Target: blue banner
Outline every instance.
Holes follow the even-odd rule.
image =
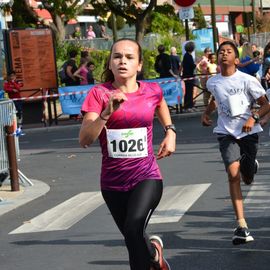
[[[211,28],[204,28],[202,29],[196,29],[192,30],[192,34],[196,37],[194,41],[195,41],[196,51],[204,51],[205,48],[210,47],[214,52],[213,35],[213,29]]]
[[[59,93],[60,95],[64,95],[65,93],[65,96],[60,96],[59,98],[62,110],[62,113],[65,114],[71,115],[80,114],[81,108],[82,105],[84,100],[88,93],[94,85],[81,85],[79,86],[74,86],[62,87],[58,88]],[[79,91],[85,91],[82,93],[78,93],[76,92],[81,92]],[[71,94],[75,92],[77,93],[75,94]]]
[[[87,94],[91,89],[94,85],[83,85],[81,86],[74,86],[62,87],[58,88],[60,96],[59,98],[63,114],[67,114],[69,115],[76,114],[80,114],[82,104]],[[182,103],[183,93],[180,80],[177,81],[173,78],[165,78],[161,79],[145,80],[151,82],[155,82],[159,83],[163,91],[164,98],[169,106],[181,105]],[[79,93],[82,92],[84,93]]]
[[[155,82],[159,83],[163,91],[163,95],[166,102],[168,106],[182,105],[183,93],[182,87],[181,84],[181,80],[177,80],[176,82],[175,78],[171,77],[169,78],[156,79],[150,80],[145,80],[148,82]]]

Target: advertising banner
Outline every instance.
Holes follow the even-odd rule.
[[[58,88],[59,94],[64,96],[60,96],[59,98],[63,114],[67,114],[69,115],[76,114],[80,114],[81,107],[85,98],[87,94],[91,89],[94,85],[84,85],[80,86],[76,86],[62,87]],[[182,104],[183,93],[180,79],[176,81],[174,78],[165,78],[161,79],[145,80],[151,82],[155,82],[159,83],[163,91],[164,98],[169,106],[173,106]]]

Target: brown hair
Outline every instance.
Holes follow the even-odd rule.
[[[115,44],[121,41],[130,41],[136,44],[137,44],[138,48],[139,62],[140,64],[142,61],[143,54],[142,53],[142,49],[139,43],[135,40],[127,38],[123,38],[118,40],[111,46],[110,53],[110,54],[107,60],[104,72],[102,74],[101,78],[103,82],[113,82],[114,80],[114,76],[112,72],[109,68],[109,66],[111,58],[113,48]]]

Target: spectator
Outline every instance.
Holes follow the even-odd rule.
[[[103,38],[107,40],[109,40],[111,37],[110,36],[106,31],[106,27],[104,25],[100,25],[100,34],[101,38]]]
[[[196,66],[199,73],[199,74],[203,75],[200,78],[200,84],[203,89],[203,97],[204,105],[207,106],[209,102],[210,93],[207,91],[206,86],[207,79],[206,75],[208,74],[207,68],[209,63],[209,56],[212,52],[212,48],[208,47],[204,49],[204,54],[201,59]]]
[[[73,33],[71,37],[74,39],[82,39],[82,35],[81,31],[80,26],[76,26],[78,27],[75,27],[75,31]]]
[[[21,98],[20,91],[23,84],[16,80],[16,72],[14,71],[12,71],[7,74],[7,81],[5,81],[3,86],[4,90],[8,95],[9,98],[12,99],[16,99]],[[17,123],[18,121],[19,128],[21,128],[23,119],[23,101],[21,100],[13,100],[16,109]]]
[[[192,79],[185,80],[185,90],[184,103],[184,107],[186,112],[192,112],[196,110],[197,109],[193,108],[194,104],[193,99],[194,77],[194,71],[196,67],[192,54],[195,49],[195,43],[191,41],[186,43],[184,48],[185,48],[186,53],[184,55],[182,63],[182,77],[185,78],[190,78]]]
[[[88,84],[88,80],[87,75],[89,71],[88,70],[87,66],[88,62],[87,59],[83,58],[81,58],[80,64],[79,68],[75,71],[73,75],[79,79],[80,83],[80,85],[86,85]]]
[[[78,77],[74,76],[74,74],[77,70],[78,68],[76,62],[76,58],[77,54],[78,54],[76,50],[71,50],[69,53],[69,58],[67,61],[66,66],[66,70],[65,70],[67,77],[65,83],[66,86],[75,86],[80,85],[80,80]],[[76,119],[78,118],[78,114],[71,114],[70,117],[70,119]]]
[[[87,65],[88,71],[87,76],[87,80],[88,84],[95,84],[95,80],[93,74],[93,72],[95,68],[95,66],[93,62],[88,62]]]
[[[209,75],[207,79],[212,76],[219,72],[219,68],[216,62],[216,55],[215,53],[211,53],[210,55],[209,53],[209,61],[207,65],[207,74]]]
[[[270,42],[265,46],[264,50],[262,64],[262,78],[261,82],[264,89],[268,89],[269,87],[270,75],[269,77],[270,71]]]
[[[252,52],[258,51],[258,48],[256,44],[254,42],[251,46],[252,48]]]
[[[88,51],[81,51],[81,59],[83,59],[87,60],[87,62],[90,60],[89,53]]]
[[[238,53],[239,51],[239,59],[243,58],[242,57],[242,52],[243,44],[249,41],[243,36],[241,36],[239,42]]]
[[[170,57],[169,55],[165,53],[165,46],[163,45],[159,45],[158,48],[159,55],[156,57],[155,66],[154,65],[156,72],[160,74],[160,78],[165,78],[175,76],[171,68],[171,64]]]
[[[209,61],[207,65],[207,72],[206,83],[207,81],[207,80],[218,72],[219,72],[218,67],[216,63],[216,54],[214,53],[210,53],[208,57],[209,57]],[[203,97],[205,106],[207,106],[209,104],[211,97],[211,93],[208,91],[206,85],[203,93]]]
[[[76,60],[77,52],[76,50],[71,50],[69,53],[69,58],[66,65],[66,74],[67,76],[65,84],[67,86],[72,86],[79,85],[80,83],[78,79],[74,75],[75,72],[78,68],[76,64]]]
[[[171,64],[171,68],[174,75],[179,76],[181,67],[181,63],[180,58],[177,54],[177,51],[175,47],[171,47],[171,53],[170,58]]]
[[[93,26],[92,25],[88,25],[90,26],[88,27],[86,35],[87,39],[92,39],[96,38],[96,35],[93,29]]]
[[[258,71],[260,67],[260,63],[256,62],[259,61],[259,57],[253,57],[252,47],[250,43],[247,42],[243,44],[242,49],[242,57],[240,58],[240,62],[237,66],[237,68],[241,71],[250,75],[255,76]]]

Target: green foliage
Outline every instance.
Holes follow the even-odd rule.
[[[80,57],[81,51],[89,51],[90,61],[94,63],[95,67],[95,69],[93,73],[94,77],[98,82],[101,81],[101,76],[103,72],[110,52],[108,51],[94,50],[89,47],[83,47],[81,46],[79,41],[74,41],[70,42],[66,41],[67,42],[63,42],[56,46],[57,71],[58,69],[59,71],[64,62],[68,59],[70,50],[76,50],[78,53],[76,60],[77,65],[79,66],[80,61]],[[60,86],[60,81],[59,84]]]
[[[206,28],[207,26],[202,10],[200,4],[197,5],[199,6],[194,6],[194,17],[193,21],[195,22],[196,26],[197,30],[198,29]]]
[[[35,18],[31,16],[29,16],[28,12],[23,2],[24,1],[14,1],[14,3],[12,7],[12,11],[10,8],[10,10],[12,13],[12,24],[14,28],[18,28],[35,27],[37,22]]]
[[[101,77],[106,65],[110,52],[108,51],[95,50],[90,52],[90,57],[91,61],[95,64],[95,69],[93,73],[95,79],[99,82],[101,82]]]
[[[181,20],[178,17],[175,13],[174,9],[171,5],[167,4],[162,5],[164,6],[157,6],[153,12],[151,14],[148,21],[148,26],[147,31],[150,32],[159,34],[164,35],[183,35],[185,30]]]
[[[79,41],[74,40],[74,42],[70,42],[66,41],[67,42],[58,43],[56,46],[56,54],[57,62],[63,63],[63,62],[67,60],[68,56],[70,51],[75,50],[80,54],[81,50],[82,52],[82,47]]]
[[[115,15],[116,19],[116,26],[117,30],[119,30],[123,29],[125,25],[125,21],[123,17],[117,15],[116,17]],[[110,29],[113,29],[113,15],[111,14],[108,19],[107,24]]]
[[[149,79],[156,78],[158,75],[155,70],[154,68],[155,58],[157,54],[157,52],[155,51],[144,49],[143,52],[143,69],[144,77],[145,79]]]

